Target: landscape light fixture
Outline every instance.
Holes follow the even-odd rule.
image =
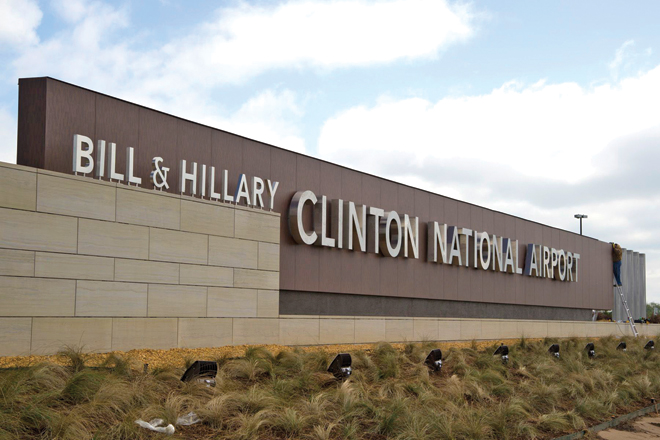
[[[502,363],[507,364],[509,359],[508,354],[509,354],[509,350],[508,346],[501,343],[501,344],[496,350],[493,354],[493,356],[497,355],[501,355]]]
[[[580,223],[580,235],[582,235],[582,220],[588,218],[588,216],[583,214],[575,214],[574,217],[578,219],[579,219]]]
[[[426,358],[425,363],[432,371],[436,372],[440,372],[442,367],[442,353],[440,349],[433,349]]]
[[[335,358],[330,365],[327,371],[331,373],[338,379],[346,379],[351,376],[352,370],[351,366],[352,360],[350,354],[346,353],[339,353]]]
[[[616,348],[617,350],[621,350],[625,352],[626,352],[627,347],[626,342],[620,342]]]
[[[556,358],[560,358],[560,353],[559,355],[560,348],[559,344],[553,344],[549,347],[548,352],[553,354]]]
[[[201,383],[205,383],[207,387],[211,386],[215,386],[216,382],[215,379],[218,367],[216,362],[212,361],[201,361],[197,360],[185,371],[180,381],[187,382],[195,380]]]
[[[587,352],[589,358],[594,358],[595,356],[595,346],[593,342],[589,342],[584,349],[588,351]]]
[[[652,340],[648,341],[644,348],[648,350],[653,350],[654,348],[654,342],[655,341]]]

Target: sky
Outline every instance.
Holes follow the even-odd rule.
[[[647,301],[660,302],[660,67],[660,1],[455,2],[442,0],[236,1],[131,0],[114,2],[98,0],[0,0],[0,161],[16,163],[18,77],[49,76],[234,133],[455,198],[578,233],[576,213],[587,214],[583,234],[647,254]]]

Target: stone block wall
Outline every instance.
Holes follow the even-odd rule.
[[[279,314],[279,261],[280,217],[277,213],[176,195],[77,176],[0,163],[0,355],[53,353],[64,345],[81,346],[90,351],[124,350],[143,347],[162,348],[233,344],[234,323],[231,318],[246,318],[245,328],[261,323],[255,318],[276,318]]]

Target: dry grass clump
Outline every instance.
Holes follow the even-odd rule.
[[[192,426],[178,426],[173,438],[232,439],[345,439],[366,440],[391,439],[498,439],[549,438],[586,427],[614,415],[644,405],[660,391],[660,355],[642,348],[645,341],[628,339],[628,352],[616,351],[619,340],[605,338],[596,343],[597,358],[589,359],[584,351],[585,339],[531,341],[523,339],[511,345],[508,365],[492,354],[497,344],[468,344],[460,348],[441,343],[401,344],[395,346],[384,343],[352,350],[354,374],[348,381],[337,381],[325,370],[335,354],[331,349],[291,348],[275,351],[262,347],[245,347],[240,357],[217,355],[219,367],[215,389],[198,383],[182,383],[179,379],[192,356],[177,366],[161,366],[144,371],[135,359],[113,353],[89,366],[90,357],[74,349],[66,349],[57,357],[62,365],[46,363],[0,371],[0,439],[46,438],[77,439],[146,439],[163,437],[135,425],[134,420],[160,418],[173,425],[181,415],[194,411],[202,421]],[[441,374],[433,374],[422,364],[429,351],[439,346],[445,358]],[[546,352],[551,341],[561,343],[561,359],[556,359]]]

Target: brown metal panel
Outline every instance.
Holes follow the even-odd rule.
[[[95,128],[95,112],[96,94],[88,90],[68,85],[48,78],[47,87],[45,154],[44,168],[55,171],[63,172],[71,174],[72,170],[73,155],[72,142],[74,134],[80,134],[90,137],[93,141],[96,137]]]
[[[19,79],[18,125],[17,152],[17,164],[39,168],[43,168],[45,164],[46,109],[47,83],[47,78]]]
[[[382,257],[380,265],[380,291],[382,295],[391,296],[398,296],[398,259],[386,257]],[[398,199],[397,184],[384,180],[380,180],[381,194],[381,201],[382,207],[386,212],[395,209],[398,205]]]
[[[177,122],[177,169],[181,160],[186,160],[186,164],[187,172],[192,172],[192,162],[197,163],[197,196],[201,194],[200,180],[202,171],[202,166],[207,164],[207,183],[210,176],[210,167],[212,163],[212,134],[213,130],[207,127],[187,121],[179,119]],[[234,173],[229,172],[228,181],[238,182],[239,172]],[[190,189],[187,185],[187,190],[186,194],[190,194]],[[177,191],[179,186],[178,181],[173,181],[177,186]],[[242,199],[241,204],[246,206],[246,202]],[[206,190],[208,193],[208,185]]]
[[[211,141],[212,145],[211,157],[212,165],[216,168],[216,172],[220,177],[215,178],[222,182],[222,170],[228,170],[228,193],[233,195],[236,190],[236,185],[238,181],[238,175],[243,171],[243,139],[229,133],[213,130]],[[281,195],[278,189],[277,198]],[[287,211],[277,211],[283,213]],[[295,159],[295,155],[291,157]],[[264,178],[267,176],[259,176]]]
[[[376,295],[380,295],[380,277],[381,263],[384,258],[382,255],[370,252],[362,257],[362,264],[361,291],[365,294]],[[381,198],[381,190],[380,179],[372,176],[362,175],[362,180],[361,184],[362,190],[362,200],[370,206],[382,207]],[[373,231],[368,231],[367,236],[367,241],[368,249],[372,249],[374,239],[377,239]]]
[[[462,296],[459,291],[458,279],[459,273],[463,268],[450,266],[445,266],[441,269],[444,269],[444,299],[462,299]],[[452,199],[444,199],[444,218],[448,226],[460,226],[458,222],[458,208],[459,202]]]
[[[242,167],[239,172],[246,174],[249,180],[255,175],[265,180],[270,177],[271,161],[271,153],[274,149],[269,146],[259,142],[247,139],[243,139],[242,145],[243,155]],[[263,195],[263,199],[265,206],[269,207],[270,199],[265,189]],[[250,193],[252,193],[252,189],[250,186]],[[276,192],[276,200],[278,195]]]
[[[411,297],[415,296],[415,277],[414,268],[416,261],[411,258],[405,259],[404,254],[403,242],[402,244],[401,251],[398,258],[399,262],[397,266],[398,276],[398,295],[404,297]],[[415,208],[414,191],[412,188],[401,185],[397,185],[398,198],[398,202],[395,209],[402,218],[404,214],[413,215]],[[402,229],[402,234],[405,232]]]
[[[517,247],[518,257],[517,268],[524,268],[525,248],[525,243],[529,243],[529,235],[526,221],[516,218],[515,221],[515,230],[516,234],[511,238],[514,240],[518,240],[518,249]],[[515,276],[515,295],[516,303],[525,304],[529,304],[532,294],[533,293],[528,291],[530,286],[528,285],[529,277],[528,278],[523,274]]]
[[[277,212],[281,213],[280,240],[280,288],[283,290],[295,290],[296,270],[296,250],[298,246],[293,240],[289,232],[287,211],[289,203],[297,187],[296,176],[296,155],[291,152],[279,149],[273,149],[271,152],[271,163],[270,178],[280,183],[275,198],[276,203],[274,209]],[[218,158],[213,160],[220,161],[220,150],[218,150]],[[216,150],[214,147],[214,155]]]
[[[295,290],[306,291],[319,291],[321,287],[319,283],[320,259],[321,256],[319,251],[315,246],[295,245],[295,251],[296,271]],[[299,190],[310,190],[317,194],[319,193],[320,185],[320,167],[318,161],[307,157],[298,155],[296,158],[296,182]],[[303,213],[303,223],[308,230],[313,229],[312,218],[312,210],[311,206],[307,206]]]
[[[319,248],[320,256],[319,277],[319,281],[322,291],[331,292],[341,292],[342,260],[344,252],[342,250],[334,248],[330,249],[323,248]],[[342,169],[336,165],[320,162],[319,187],[319,193],[317,197],[324,195],[328,198],[328,209],[330,209],[330,203],[332,199],[341,199],[341,177]]]
[[[126,149],[130,147],[134,148],[134,164],[149,164],[153,158],[144,156],[145,151],[139,147],[139,107],[104,95],[96,95],[96,140],[105,140],[107,149],[109,143],[115,143],[117,148],[116,155],[116,171],[122,174],[126,174]],[[142,179],[142,187],[151,188],[148,173],[140,174],[140,168],[135,168],[135,174]],[[108,172],[106,168],[105,177],[107,181]],[[172,162],[171,167],[176,166]]]
[[[414,287],[415,296],[428,298],[430,290],[430,274],[432,269],[434,269],[433,265],[427,261],[427,230],[424,219],[429,219],[430,205],[430,198],[429,193],[415,189],[414,196],[414,202],[415,206],[414,210],[415,216],[419,216],[419,259],[415,260],[413,265]]]
[[[445,299],[446,297],[444,287],[444,278],[447,272],[447,267],[443,264],[427,263],[429,275],[429,297],[436,299]],[[444,198],[431,193],[429,201],[429,221],[435,221],[441,224],[445,224],[444,209]],[[423,255],[424,261],[426,261],[426,255]]]
[[[360,293],[362,282],[362,266],[366,254],[362,253],[356,243],[354,250],[348,250],[345,246],[342,251],[341,264],[341,291],[344,293]],[[364,203],[362,192],[362,181],[360,173],[346,169],[341,169],[341,191],[343,200],[352,201],[357,205]]]
[[[494,283],[496,274],[495,274],[489,269],[488,271],[484,271],[482,275],[482,283],[483,287],[482,296],[482,301],[487,302],[495,302],[495,285]],[[482,229],[492,235],[494,228],[494,212],[485,208],[482,213]]]
[[[473,238],[470,241],[470,255],[474,258],[477,263],[477,269],[472,264],[467,270],[467,274],[470,278],[470,300],[479,302],[483,301],[483,271],[480,267],[478,255],[472,255],[474,251],[474,247]],[[473,231],[479,232],[484,231],[483,224],[483,217],[484,209],[480,207],[472,205],[470,208],[470,226]]]
[[[170,116],[151,110],[143,108],[139,108],[138,117],[139,124],[138,145],[136,149],[140,158],[163,157],[163,166],[170,168],[167,179],[170,192],[176,193],[178,189],[177,178],[178,180],[177,147],[177,128],[176,119]],[[143,180],[144,185],[146,182],[146,187],[151,187],[148,181],[152,166],[151,159],[136,161],[136,172]]]

